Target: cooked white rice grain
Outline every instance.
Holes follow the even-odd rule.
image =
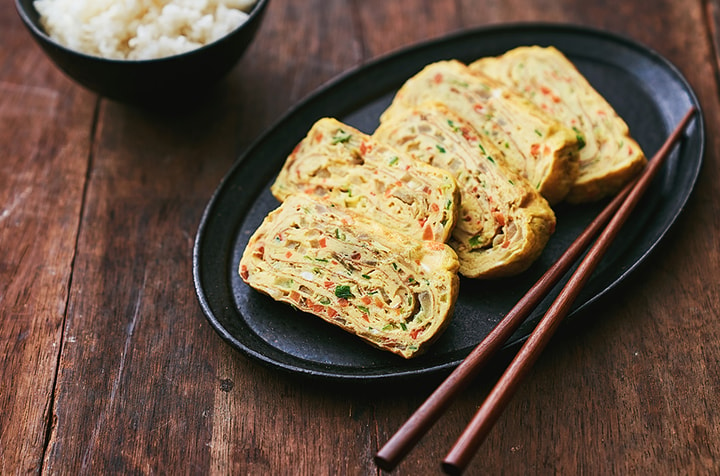
[[[144,60],[175,55],[201,47],[226,35],[246,21],[248,13],[257,0],[169,0],[164,2],[156,0],[35,0],[34,5],[40,16],[41,23],[49,35],[65,47],[91,55],[114,59]]]

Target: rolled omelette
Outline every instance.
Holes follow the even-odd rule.
[[[444,242],[448,239],[455,225],[460,204],[460,192],[452,175],[445,171],[417,161],[356,129],[333,118],[323,118],[316,122],[306,136],[289,156],[271,188],[271,192],[280,202],[295,193],[304,193],[326,198],[330,203],[352,209],[409,236],[420,239]]]
[[[504,82],[513,87],[542,109],[574,129],[580,141],[578,176],[565,199],[569,202],[576,203],[595,201],[616,193],[645,166],[647,160],[639,145],[630,135],[628,126],[612,107],[593,87],[568,59],[556,47],[524,46],[509,51],[501,56],[484,58],[469,65],[470,69]]]
[[[424,351],[445,329],[452,314],[459,290],[458,258],[447,244],[410,238],[348,209],[334,206],[323,199],[304,194],[297,194],[288,197],[280,206],[269,214],[250,239],[239,264],[239,274],[246,283],[276,300],[290,304],[303,311],[313,314],[358,336],[375,346],[407,358],[415,356]]]
[[[556,221],[554,213],[548,203],[529,182],[506,165],[503,152],[488,138],[477,133],[468,122],[438,103],[427,103],[414,108],[405,108],[383,122],[373,135],[379,141],[385,142],[421,161],[446,170],[453,174],[460,188],[461,196],[461,208],[458,222],[448,243],[457,253],[460,264],[459,273],[470,278],[495,278],[515,275],[525,270],[538,258],[555,228]]]
[[[403,109],[430,102],[439,102],[471,124],[475,130],[490,137],[499,149],[504,150],[509,166],[525,177],[552,205],[565,198],[577,176],[578,164],[577,156],[578,142],[576,134],[570,129],[551,117],[511,88],[496,80],[470,71],[468,66],[456,60],[447,60],[429,64],[402,85],[389,108],[381,115],[381,124]]]

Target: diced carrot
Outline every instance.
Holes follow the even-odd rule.
[[[444,243],[435,241],[428,241],[428,246],[432,249],[437,251],[442,250],[446,247],[445,246]]]
[[[504,226],[505,224],[505,219],[504,215],[500,212],[499,211],[495,211],[494,213],[493,211],[493,216],[500,226]]]
[[[432,228],[428,225],[426,225],[423,230],[423,240],[432,240],[434,236],[434,234]]]

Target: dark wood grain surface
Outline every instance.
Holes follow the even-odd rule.
[[[593,310],[584,324],[553,339],[475,458],[467,474],[720,474],[720,281],[720,163],[718,58],[720,9],[717,0],[612,0],[586,3],[571,0],[445,1],[271,1],[261,31],[243,59],[201,104],[168,112],[129,106],[99,97],[65,77],[31,40],[9,1],[0,11],[0,474],[380,474],[371,457],[433,389],[431,384],[401,389],[351,389],[306,382],[258,365],[227,346],[206,322],[193,291],[191,251],[200,216],[213,191],[241,152],[297,102],[331,78],[400,47],[467,28],[523,21],[547,21],[590,26],[626,36],[662,53],[686,76],[701,102],[708,132],[703,171],[688,205],[668,236],[616,295]],[[397,469],[395,474],[440,474],[439,464],[492,385],[496,372],[491,369],[480,376]]]

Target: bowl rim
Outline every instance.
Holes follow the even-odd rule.
[[[14,0],[15,7],[23,23],[32,31],[34,35],[56,48],[71,54],[91,60],[111,63],[140,65],[145,64],[155,64],[163,62],[171,62],[180,59],[202,54],[202,52],[222,43],[229,41],[232,36],[237,33],[245,27],[251,27],[263,13],[270,0],[257,0],[248,13],[246,20],[229,32],[221,37],[211,42],[194,49],[184,52],[158,58],[138,59],[128,59],[108,58],[79,51],[71,48],[60,43],[51,36],[40,26],[38,22],[33,21],[22,0]],[[27,0],[27,4],[33,8],[34,0]]]

